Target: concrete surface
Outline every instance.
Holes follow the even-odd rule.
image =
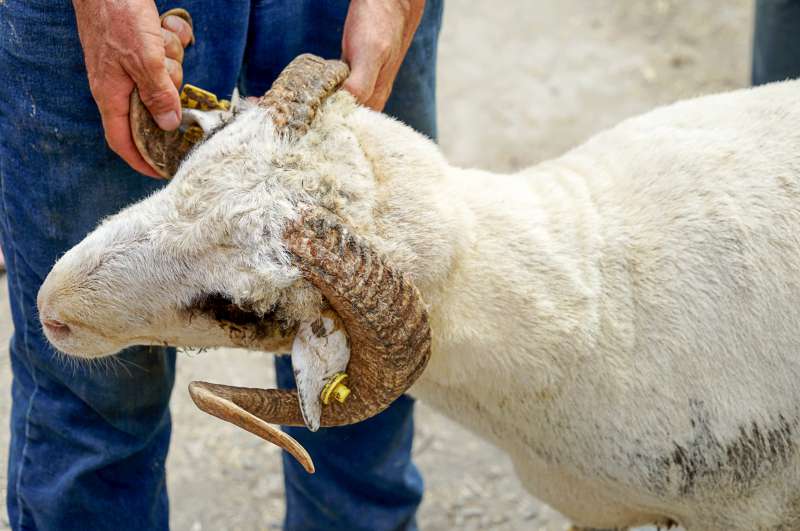
[[[519,168],[560,153],[620,119],[684,97],[744,86],[748,79],[752,17],[752,0],[669,0],[449,0],[439,54],[441,147],[454,163],[505,171]],[[237,385],[273,386],[272,361],[267,354],[221,351],[181,356],[173,407],[175,426],[169,469],[173,529],[196,531],[278,529],[282,518],[282,484],[279,457],[275,448],[242,431],[203,414],[193,407],[185,390],[190,379],[205,379]],[[426,478],[427,492],[419,517],[422,530],[565,530],[567,522],[552,510],[527,496],[521,489],[504,454],[420,404],[415,456]],[[11,378],[7,353],[1,352],[0,363],[0,463],[6,461]],[[11,329],[5,286],[0,293],[0,344],[5,348]],[[0,467],[0,496],[5,496],[5,469]],[[4,506],[0,513],[0,530],[8,527]]]

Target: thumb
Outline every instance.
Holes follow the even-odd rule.
[[[160,61],[138,74],[132,76],[138,88],[141,100],[153,117],[160,128],[164,130],[171,131],[179,127],[181,119],[180,99],[177,90],[172,82],[166,67],[163,56]]]

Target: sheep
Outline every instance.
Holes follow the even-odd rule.
[[[301,55],[257,105],[244,107],[191,151],[167,187],[106,220],[56,263],[39,292],[38,305],[45,333],[57,350],[82,358],[104,357],[132,344],[240,346],[278,353],[292,351],[293,362],[308,368],[315,355],[321,367],[306,369],[299,394],[194,383],[191,392],[199,406],[284,447],[313,469],[302,448],[268,422],[319,426],[352,422],[376,413],[405,389],[507,451],[526,490],[582,526],[609,528],[680,524],[690,531],[800,529],[800,196],[800,82],[786,82],[681,102],[629,119],[558,158],[509,175],[450,166],[433,142],[393,119],[358,105],[345,91],[336,91],[347,70],[339,64]],[[341,368],[346,357],[351,398],[317,407],[315,392]]]

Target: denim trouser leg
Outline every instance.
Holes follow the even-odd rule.
[[[155,530],[168,528],[168,507],[164,468],[170,433],[168,401],[174,378],[174,351],[160,348],[137,348],[126,351],[119,360],[87,367],[56,355],[45,341],[36,313],[36,296],[40,285],[55,260],[94,227],[101,218],[154,191],[164,183],[134,173],[106,147],[97,110],[89,91],[70,0],[0,1],[0,232],[8,269],[9,292],[15,329],[10,348],[13,375],[7,506],[13,529],[72,530]],[[234,87],[244,46],[248,5],[230,20],[241,20],[238,39],[234,28],[218,28],[212,12],[193,9],[198,26],[198,46],[187,53],[187,59],[203,52],[207,60],[192,62],[222,65],[213,77],[198,75],[199,83],[219,90]],[[208,35],[209,27],[220,34],[233,35],[238,45],[227,46],[221,35]]]
[[[285,529],[292,531],[375,531],[416,529],[415,513],[422,497],[423,485],[421,476],[411,461],[411,446],[413,434],[413,399],[404,396],[378,416],[356,425],[310,432],[304,428],[285,428],[308,449],[315,462],[317,472],[310,476],[291,457],[284,454],[284,469],[287,504]],[[281,68],[299,53],[309,52],[332,59],[341,55],[341,35],[347,4],[342,0],[325,2],[288,0],[257,6],[251,16],[251,29],[242,81],[243,89],[250,95],[261,94]],[[396,81],[393,92],[385,111],[431,137],[436,138],[435,85],[436,48],[442,13],[442,0],[428,0],[424,17]],[[281,387],[293,387],[294,383],[290,357],[283,357],[276,360],[278,382]],[[287,37],[282,28],[296,28]]]
[[[800,77],[800,21],[800,0],[757,0],[753,50],[752,83],[756,85]]]

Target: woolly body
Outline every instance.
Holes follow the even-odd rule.
[[[222,292],[234,302],[289,324],[317,319],[323,302],[289,262],[281,240],[282,228],[308,202],[331,210],[414,279],[429,310],[433,342],[430,364],[412,392],[508,451],[526,488],[583,526],[618,527],[675,521],[692,531],[800,528],[800,384],[800,131],[799,83],[791,82],[677,103],[625,122],[561,157],[509,176],[451,167],[430,141],[387,117],[357,106],[345,92],[330,97],[307,134],[294,143],[276,136],[266,111],[251,107],[196,149],[166,189],[113,217],[59,261],[39,297],[54,307],[61,298],[61,315],[104,324],[103,341],[89,333],[55,345],[76,355],[103,356],[131,343],[230,344],[280,351],[288,341],[235,341],[209,318],[188,324],[183,314],[199,297]]]

